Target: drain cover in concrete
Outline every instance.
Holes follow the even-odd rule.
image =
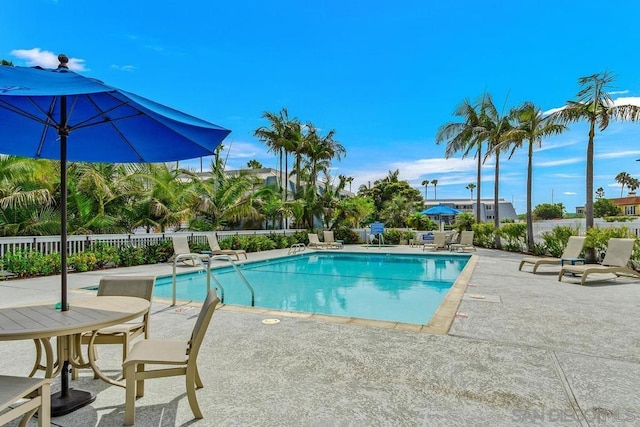
[[[498,295],[473,294],[465,293],[462,299],[468,301],[478,301],[485,302],[500,303],[501,301],[500,296]]]
[[[262,323],[266,325],[272,325],[277,324],[281,321],[278,319],[266,319],[262,320]]]

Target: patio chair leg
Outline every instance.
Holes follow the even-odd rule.
[[[196,384],[197,371],[188,369],[186,375],[186,388],[188,400],[195,419],[202,419],[203,415],[200,409],[197,401],[196,390]]]
[[[125,414],[124,425],[130,426],[134,424],[135,420],[135,400],[136,394],[135,365],[132,364],[127,366],[124,370],[126,379],[126,387],[125,410]]]
[[[136,397],[143,397],[144,395],[144,379],[138,379],[140,380],[136,380]],[[137,367],[136,371],[140,373],[145,371],[145,365],[140,363]]]
[[[199,374],[197,367],[195,369],[195,384],[198,389],[204,387],[203,383]]]

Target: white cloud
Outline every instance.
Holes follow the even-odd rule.
[[[637,159],[634,158],[640,155],[640,150],[630,150],[628,151],[622,151],[618,152],[606,153],[595,155],[595,158],[602,159],[611,159],[623,157],[634,157],[633,161]]]
[[[609,92],[609,95],[614,95],[625,94],[629,93],[629,90],[624,90],[620,91],[613,91]]]
[[[564,195],[572,196],[577,194],[578,193],[572,192],[563,192]]]
[[[44,51],[39,48],[35,48],[31,49],[18,49],[11,51],[11,54],[21,59],[26,60],[27,66],[40,66],[46,68],[55,68],[59,65],[58,56],[52,52],[48,51]],[[84,61],[86,60],[77,58],[69,58],[68,67],[73,71],[86,71]]]
[[[128,71],[128,72],[132,71],[136,69],[136,67],[132,65],[127,65],[121,66],[114,64],[113,63],[110,67],[113,69],[119,70],[122,71]]]
[[[549,161],[537,163],[534,165],[541,167],[550,167],[563,165],[567,165],[576,163],[583,162],[585,161],[584,157],[572,157],[574,158],[570,158],[559,160]]]
[[[613,99],[613,103],[615,106],[624,105],[633,105],[640,106],[640,97],[621,97],[614,100]]]
[[[477,161],[472,158],[460,159],[462,158],[452,158],[448,159],[440,158],[432,158],[430,159],[420,159],[409,162],[397,162],[391,163],[387,169],[383,174],[383,176],[387,175],[389,169],[394,170],[399,169],[403,179],[411,181],[427,175],[437,175],[454,172],[457,173],[469,171],[476,171]]]
[[[222,143],[225,147],[225,151],[228,151],[230,159],[263,158],[267,156],[273,157],[273,154],[268,154],[265,147],[254,143],[248,142],[243,142],[232,141]]]

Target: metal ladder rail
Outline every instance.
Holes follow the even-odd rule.
[[[289,249],[288,254],[296,254],[296,253],[304,251],[306,249],[306,245],[303,243],[294,243]]]
[[[185,259],[197,260],[200,264],[207,272],[207,294],[210,289],[211,277],[212,277],[210,269],[210,257],[209,261],[209,265],[205,267],[205,263],[199,254],[189,253],[191,254],[181,254],[176,257],[173,262],[172,292],[172,306],[176,306],[176,270],[177,262],[181,261]]]
[[[210,258],[210,260],[224,260],[228,261],[239,276],[242,281],[251,293],[251,307],[255,307],[255,293],[253,287],[251,286],[246,278],[237,266],[237,264],[233,261],[229,255],[217,255]],[[219,281],[214,278],[217,284],[220,285]],[[221,301],[222,303],[222,298]]]

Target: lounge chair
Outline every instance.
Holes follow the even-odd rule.
[[[575,275],[583,275],[580,284],[584,285],[587,277],[591,274],[613,274],[618,277],[622,276],[640,278],[640,274],[627,266],[632,254],[636,239],[630,238],[610,238],[605,256],[601,264],[569,265],[562,266],[557,280],[561,281],[566,272]]]
[[[454,243],[450,244],[449,249],[452,251],[456,250],[457,251],[464,251],[468,249],[471,250],[471,249],[475,251],[476,249],[473,243],[474,236],[474,232],[465,230],[460,233],[460,243]]]
[[[423,243],[422,247],[423,252],[426,248],[434,249],[435,250],[442,249],[446,249],[446,233],[442,232],[434,232],[433,234],[434,236],[433,241],[428,243]]]
[[[125,414],[124,425],[133,425],[135,421],[135,398],[144,396],[144,383],[145,379],[159,378],[184,375],[186,380],[186,390],[188,401],[195,418],[202,419],[203,415],[198,404],[196,394],[196,388],[202,388],[203,384],[199,375],[197,364],[197,356],[216,306],[220,301],[216,294],[216,290],[212,289],[208,294],[199,314],[189,340],[143,340],[136,343],[123,364],[123,368],[126,380]],[[162,394],[166,394],[167,390],[163,390]],[[155,365],[151,370],[149,365]]]
[[[335,248],[340,249],[344,248],[342,242],[339,242],[335,240],[334,233],[333,231],[325,231],[327,230],[323,231],[323,238],[325,243],[330,244]]]
[[[236,257],[236,260],[240,260],[239,255],[244,255],[245,259],[248,259],[247,254],[245,250],[221,249],[218,242],[217,237],[215,233],[208,233],[207,236],[208,242],[210,247],[211,255],[215,256],[216,255],[232,255]]]
[[[308,236],[309,244],[306,246],[310,248],[325,249],[333,247],[333,245],[329,243],[323,242],[320,241],[317,233],[308,233]]]
[[[526,257],[521,260],[519,267],[520,272],[525,264],[532,264],[533,266],[532,273],[536,273],[538,267],[545,264],[550,265],[562,265],[562,260],[573,259],[577,259],[581,254],[586,237],[582,236],[570,236],[566,246],[560,258],[550,257]]]
[[[182,255],[192,255],[189,257],[181,257],[181,261],[185,263],[189,262],[190,265],[195,265],[195,259],[199,259],[205,262],[209,262],[210,256],[206,254],[197,254],[192,252],[189,246],[188,240],[187,236],[172,236],[173,246],[174,250],[174,254],[169,258],[168,262],[172,262],[177,256]]]

